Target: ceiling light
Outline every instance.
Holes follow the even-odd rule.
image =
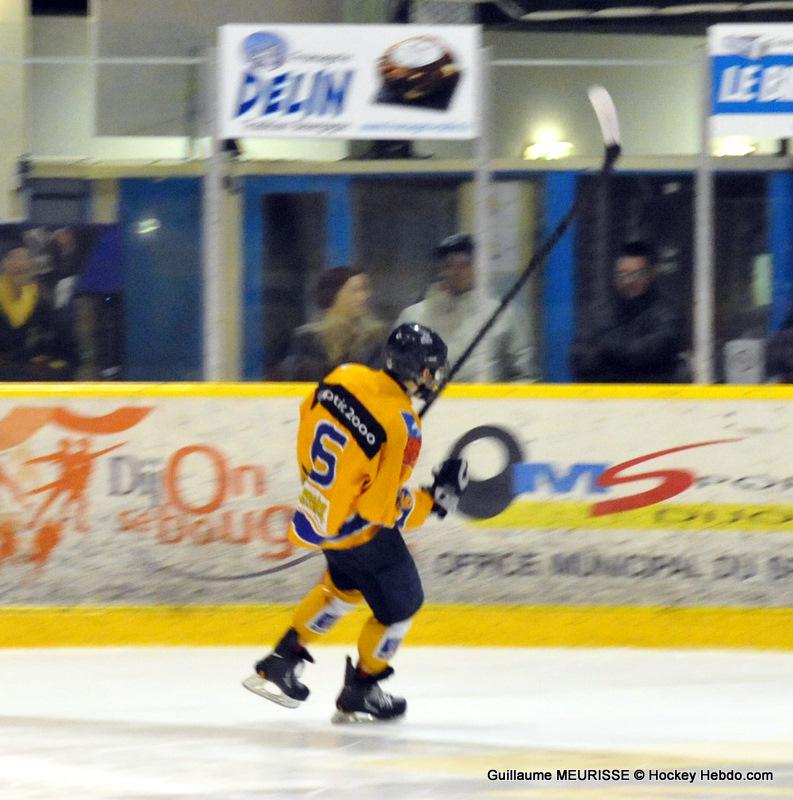
[[[715,2],[713,3],[703,3],[683,4],[663,7],[657,10],[659,15],[677,15],[700,14],[712,14],[733,12],[741,10],[742,3],[734,2]]]
[[[152,217],[153,218],[145,218],[138,221],[136,227],[136,232],[139,236],[143,236],[152,234],[159,230],[161,226],[160,220]]]
[[[567,10],[541,11],[531,12],[523,15],[522,19],[530,22],[557,21],[568,19],[584,18],[590,16],[592,12],[587,9],[571,9]]]
[[[599,18],[621,18],[636,17],[651,16],[657,13],[657,7],[649,6],[627,6],[623,7],[614,7],[601,9],[593,12],[591,16]]]
[[[552,140],[544,140],[529,144],[525,148],[523,154],[523,158],[527,160],[554,160],[568,157],[572,154],[573,146],[572,142]]]
[[[756,143],[746,137],[738,136],[730,136],[714,140],[712,144],[712,154],[717,157],[735,157],[746,156],[756,151],[757,147]]]
[[[789,10],[793,10],[793,1],[789,0],[777,0],[773,2],[757,2],[745,3],[741,9],[744,12],[780,11]]]

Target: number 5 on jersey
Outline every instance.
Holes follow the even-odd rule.
[[[336,477],[337,458],[349,440],[348,436],[331,423],[326,421],[322,421],[317,424],[311,450],[311,456],[313,468],[308,477],[310,481],[323,488],[328,488],[333,485]],[[336,446],[339,452],[334,452],[327,448]]]

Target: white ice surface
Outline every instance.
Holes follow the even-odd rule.
[[[338,798],[382,800],[484,798],[793,798],[793,654],[710,651],[402,648],[395,661],[397,672],[383,687],[408,698],[408,717],[399,723],[338,727],[329,722],[343,673],[343,655],[352,648],[318,647],[303,677],[313,694],[299,710],[283,709],[244,690],[239,684],[266,648],[184,648],[0,650],[0,800],[252,800],[256,798]],[[487,780],[487,769],[524,771],[591,768],[698,769],[720,767],[773,770],[773,782],[617,783]]]

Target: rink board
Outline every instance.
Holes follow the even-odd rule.
[[[670,608],[591,606],[524,606],[441,604],[430,603],[423,607],[412,625],[407,642],[413,646],[519,647],[573,647],[754,648],[768,650],[793,650],[793,613],[788,609]],[[291,621],[292,605],[224,606],[181,606],[42,608],[11,608],[0,612],[0,647],[168,645],[191,646],[220,645],[270,645],[279,638]],[[368,614],[362,608],[349,615],[321,640],[322,644],[353,644]]]
[[[414,484],[429,482],[431,468],[474,429],[476,441],[466,447],[474,479],[464,514],[446,522],[432,521],[407,538],[422,573],[427,602],[410,635],[415,644],[738,646],[793,648],[793,387],[519,386],[452,386],[425,421],[423,448]],[[289,609],[322,572],[322,557],[289,544],[285,532],[298,489],[294,452],[297,406],[311,387],[279,384],[70,385],[0,387],[0,645],[165,643],[182,644],[242,644],[268,640],[289,620]],[[328,641],[353,641],[361,616],[343,622]]]

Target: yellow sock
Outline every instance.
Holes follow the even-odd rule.
[[[362,670],[369,674],[377,674],[387,667],[389,661],[393,656],[412,623],[412,619],[405,620],[388,626],[383,625],[373,615],[365,624],[361,631],[358,642],[359,665]]]
[[[322,582],[311,589],[296,608],[293,617],[292,627],[297,630],[301,644],[305,645],[315,640],[325,633],[342,617],[354,608],[362,599],[362,595],[358,592],[346,592],[339,589],[334,585],[327,570],[323,576]]]

